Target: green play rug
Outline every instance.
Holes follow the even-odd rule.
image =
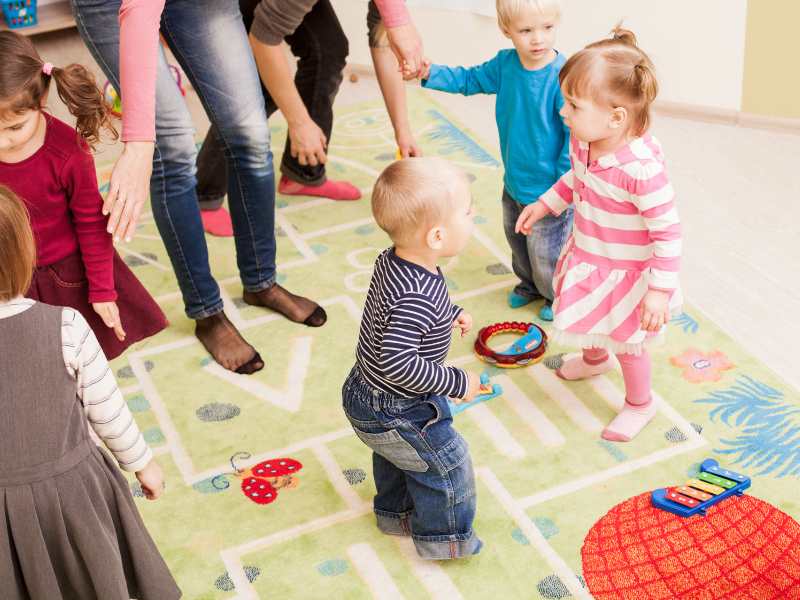
[[[340,387],[353,362],[360,313],[375,257],[389,242],[370,217],[369,190],[377,174],[393,159],[395,148],[389,120],[379,101],[338,107],[328,170],[331,177],[349,179],[364,190],[364,200],[347,203],[277,196],[278,279],[292,291],[321,301],[330,319],[322,329],[308,329],[242,303],[232,239],[207,238],[213,273],[221,284],[228,314],[267,361],[266,369],[252,377],[231,376],[212,362],[192,334],[192,323],[185,318],[173,273],[151,216],[145,215],[134,241],[119,251],[168,314],[172,327],[113,363],[130,407],[167,473],[168,491],[158,502],[145,501],[134,483],[132,489],[149,528],[188,599],[401,598],[486,599],[589,597],[582,578],[581,547],[588,530],[615,505],[646,491],[685,480],[707,456],[754,478],[750,493],[797,519],[800,515],[800,395],[690,305],[669,327],[668,342],[654,353],[654,391],[665,403],[653,423],[631,444],[612,444],[598,436],[623,398],[619,374],[568,384],[553,375],[563,348],[551,347],[546,360],[531,368],[499,371],[479,363],[471,352],[472,336],[452,341],[451,362],[488,374],[505,389],[503,396],[464,411],[454,419],[470,445],[477,476],[478,512],[475,527],[486,546],[478,556],[452,563],[418,561],[409,539],[382,536],[375,528],[369,505],[374,492],[370,453],[352,433],[340,407]],[[495,152],[475,137],[455,116],[424,93],[415,91],[409,97],[410,117],[426,154],[445,156],[469,173],[477,212],[475,236],[463,254],[442,265],[454,300],[473,314],[477,327],[502,320],[536,320],[538,305],[509,310],[505,296],[514,283],[501,218],[502,169]],[[266,473],[278,478],[260,490],[272,496],[261,504],[246,495],[242,482],[262,485]],[[287,129],[281,124],[273,128],[273,148],[282,148]],[[101,183],[107,182],[110,164],[100,169]]]

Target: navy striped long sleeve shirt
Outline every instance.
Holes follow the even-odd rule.
[[[364,379],[375,388],[402,397],[410,398],[427,394],[462,397],[466,394],[468,385],[467,374],[461,369],[442,365],[450,347],[453,322],[462,309],[451,303],[445,280],[441,272],[434,274],[420,266],[397,257],[392,247],[380,254],[376,261],[362,317],[357,350],[357,364]]]

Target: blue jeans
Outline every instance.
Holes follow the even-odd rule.
[[[210,119],[216,127],[223,145],[230,175],[228,182],[229,205],[234,228],[238,268],[245,290],[255,292],[271,287],[275,280],[276,243],[274,230],[275,186],[268,124],[258,76],[237,0],[166,0],[159,30],[197,92]],[[164,53],[160,50],[156,90],[156,141],[151,184],[151,201],[154,218],[167,250],[181,290],[187,315],[197,320],[223,311],[219,288],[211,273],[206,243],[196,195],[195,163],[196,159],[195,133],[188,108],[169,71]],[[114,87],[119,90],[119,0],[70,0],[79,31],[91,53]]]
[[[373,450],[373,473],[377,490],[373,505],[378,527],[384,533],[394,535],[411,535],[419,556],[428,559],[453,559],[478,553],[483,545],[471,527],[477,507],[474,473],[466,441],[452,428],[452,417],[445,397],[431,395],[418,398],[400,398],[373,388],[365,382],[355,366],[343,387],[343,408],[358,437]]]
[[[504,188],[502,200],[504,231],[512,253],[512,269],[521,282],[513,289],[516,294],[532,300],[544,297],[551,304],[554,298],[553,279],[556,264],[563,246],[572,228],[573,212],[571,207],[558,217],[549,215],[535,223],[529,236],[515,232],[515,224],[525,206],[514,200]]]

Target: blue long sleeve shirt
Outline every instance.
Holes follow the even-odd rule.
[[[503,162],[505,167],[504,182],[507,192],[518,202],[525,205],[533,203],[569,169],[569,131],[559,113],[564,103],[558,79],[560,70],[566,61],[561,53],[549,65],[537,70],[526,70],[514,49],[501,50],[492,60],[470,68],[431,65],[429,78],[421,83],[426,88],[466,95],[482,94],[496,94],[496,116]]]

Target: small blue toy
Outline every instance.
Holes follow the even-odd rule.
[[[668,488],[661,488],[653,491],[651,497],[652,503],[655,507],[678,515],[682,517],[688,517],[698,514],[705,515],[708,508],[730,496],[743,494],[744,490],[751,486],[751,478],[720,467],[717,461],[713,459],[707,459],[702,462],[698,476],[690,480],[684,485]]]
[[[542,330],[532,325],[528,330],[528,333],[522,337],[518,339],[505,350],[501,353],[507,355],[518,355],[526,353],[542,345],[543,339],[543,334]]]
[[[498,396],[503,394],[502,387],[498,384],[490,384],[488,373],[484,373],[480,375],[481,393],[470,402],[457,404],[449,401],[452,416],[454,416],[475,405],[485,402]]]

